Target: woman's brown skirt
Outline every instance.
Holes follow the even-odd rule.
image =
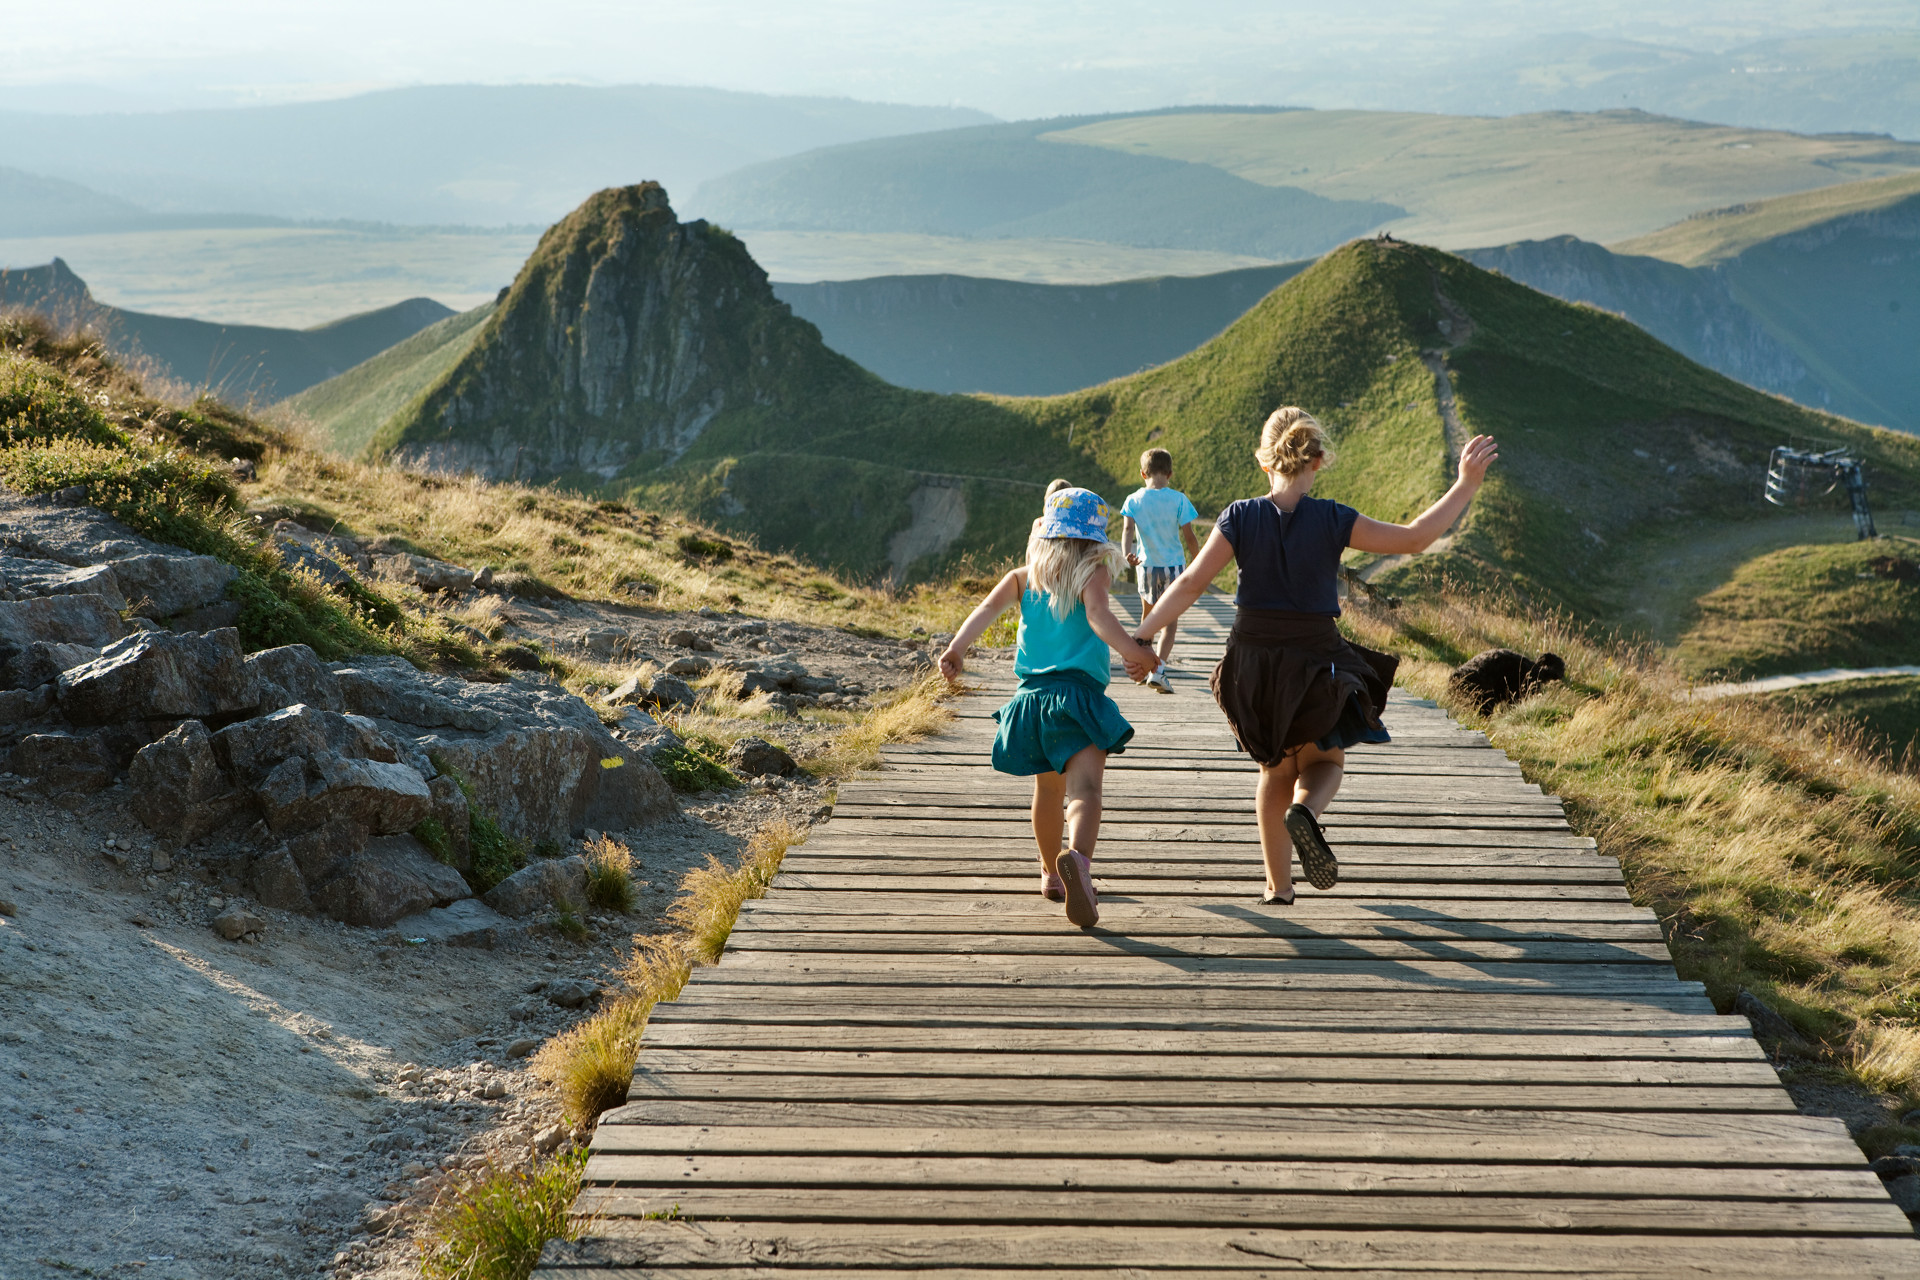
[[[1209,684],[1243,751],[1263,765],[1277,765],[1290,749],[1309,743],[1330,749],[1390,740],[1380,719],[1399,659],[1351,643],[1340,634],[1333,618],[1322,615],[1241,608]]]

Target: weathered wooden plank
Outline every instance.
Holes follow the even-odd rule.
[[[913,1004],[914,991],[890,980],[873,982],[826,974],[817,981],[757,985],[750,974],[708,970],[676,1000],[656,1006],[653,1021],[689,1016],[696,1008],[705,1017],[734,1006],[749,1011],[754,1003],[785,1012],[819,1011],[849,1017],[882,1014],[921,1018],[977,1011],[997,1016],[1113,1020],[1117,1018],[1165,1023],[1169,1017],[1213,1024],[1232,1018],[1259,1025],[1344,1026],[1403,1030],[1430,1027],[1480,1015],[1502,1031],[1532,1020],[1619,1029],[1637,1021],[1723,1035],[1745,1022],[1716,1014],[1699,984],[1655,983],[1620,992],[1580,992],[1549,988],[1510,989],[1491,983],[1474,988],[1427,986],[1415,1003],[1398,987],[1359,988],[1344,974],[1325,981],[1309,976],[1293,986],[1227,986],[1223,983],[1143,987],[975,982],[956,984],[943,996],[929,992],[926,1004]]]
[[[1041,1222],[1135,1228],[1236,1225],[1282,1228],[1340,1229],[1634,1231],[1694,1234],[1809,1234],[1892,1235],[1910,1223],[1889,1201],[1836,1201],[1609,1198],[1431,1194],[1384,1197],[1289,1192],[1024,1190],[1018,1195],[968,1189],[863,1188],[855,1190],[767,1185],[745,1188],[670,1185],[659,1189],[586,1188],[575,1210],[611,1218],[659,1217],[679,1206],[688,1217],[742,1222],[973,1223],[984,1227]]]
[[[968,859],[983,867],[1007,865],[1023,870],[1037,862],[1036,846],[1030,835],[970,838],[963,840],[900,840],[881,835],[845,835],[828,829],[788,853],[784,866],[797,869],[816,857],[860,857],[906,863]],[[1380,866],[1409,867],[1527,867],[1618,868],[1614,860],[1580,848],[1502,848],[1383,846],[1344,841],[1334,838],[1343,867]],[[1261,858],[1251,831],[1246,841],[1199,840],[1178,842],[1111,839],[1103,835],[1095,853],[1103,870],[1180,865],[1230,864],[1242,867]]]
[[[628,1092],[629,1105],[732,1103],[756,1104],[775,1097],[781,1106],[814,1103],[888,1106],[908,1109],[976,1105],[1024,1108],[1035,1123],[1048,1124],[1055,1113],[1079,1114],[1092,1102],[1104,1108],[1171,1107],[1212,1114],[1226,1108],[1271,1109],[1311,1107],[1479,1110],[1500,1105],[1545,1110],[1620,1112],[1648,1110],[1794,1114],[1796,1107],[1777,1081],[1761,1086],[1719,1086],[1499,1083],[1495,1084],[1306,1080],[1280,1082],[1219,1080],[1196,1092],[1191,1080],[1105,1079],[1070,1088],[1040,1086],[1031,1080],[972,1077],[915,1078],[748,1073],[717,1075],[638,1071]]]
[[[1496,1272],[1573,1275],[1833,1277],[1837,1280],[1910,1280],[1920,1249],[1911,1236],[1682,1235],[1573,1232],[1543,1220],[1528,1231],[1416,1231],[1192,1227],[1079,1227],[1068,1224],[1008,1225],[984,1232],[967,1224],[771,1224],[706,1221],[694,1223],[618,1218],[606,1221],[591,1239],[569,1246],[549,1245],[546,1266],[743,1267],[749,1260],[795,1268],[880,1267],[895,1271],[956,1267],[1098,1267],[1136,1269],[1144,1257],[1159,1265],[1231,1272],[1419,1269],[1436,1272],[1470,1268]]]
[[[1430,861],[1408,864],[1395,860],[1365,861],[1342,858],[1342,877],[1350,884],[1622,884],[1622,875],[1617,865],[1589,857],[1582,864],[1504,864],[1475,861],[1462,864]],[[784,874],[889,877],[912,881],[957,876],[1038,874],[1037,856],[1030,845],[1024,856],[924,858],[838,856],[825,852],[790,855],[783,867]],[[1256,849],[1241,856],[1152,860],[1109,857],[1103,844],[1093,858],[1096,883],[1102,886],[1155,881],[1223,881],[1219,893],[1239,895],[1263,892],[1264,880]],[[1351,846],[1335,844],[1336,851],[1344,855]]]
[[[1267,1054],[1141,1053],[1124,1051],[1107,1054],[1014,1052],[996,1049],[975,1051],[676,1049],[655,1045],[639,1056],[638,1069],[650,1075],[674,1073],[933,1077],[984,1076],[1003,1081],[1032,1080],[1325,1081],[1380,1081],[1394,1083],[1495,1083],[1721,1086],[1769,1087],[1779,1084],[1775,1071],[1765,1060],[1723,1061],[1575,1058],[1488,1057],[1284,1056],[1280,1045]]]
[[[1566,964],[1672,964],[1663,941],[1640,943],[1445,939],[1418,939],[1193,937],[1155,940],[1074,933],[1057,935],[988,933],[953,935],[773,931],[763,927],[733,935],[729,949],[816,955],[980,955],[1090,957],[1119,952],[1125,955],[1174,958],[1319,959],[1435,959]]]
[[[1097,926],[1080,934],[1084,937],[1160,938],[1457,939],[1504,941],[1604,941],[1661,942],[1662,934],[1656,923],[1581,922],[1496,924],[1478,921],[1392,921],[1363,917],[1325,917],[1311,923],[1279,915],[1244,918],[1220,915],[1212,919],[1143,920],[1130,922],[1123,928],[1104,930]],[[996,915],[928,915],[922,916],[819,913],[790,909],[778,901],[743,916],[731,938],[736,941],[773,931],[909,934],[940,934],[963,938],[986,934],[1020,934],[1048,937],[1062,936],[1056,918],[1035,913]]]
[[[805,1109],[826,1119],[813,1124],[797,1111],[752,1114],[756,1123],[742,1124],[743,1113],[713,1122],[659,1122],[657,1103],[638,1108],[620,1107],[606,1113],[590,1144],[595,1153],[768,1156],[1083,1157],[1096,1150],[1102,1159],[1336,1160],[1613,1165],[1753,1168],[1760,1151],[1766,1167],[1861,1168],[1859,1152],[1839,1120],[1783,1113],[1762,1115],[1718,1114],[1414,1110],[1278,1109],[1181,1113],[1169,1125],[1162,1109],[1099,1131],[1092,1149],[1087,1128],[1039,1127],[1019,1108],[959,1108],[942,1124],[849,1125],[843,1119],[863,1109],[814,1105]]]
[[[1592,850],[1595,846],[1591,838],[1547,831],[1506,832],[1490,830],[1463,831],[1376,826],[1338,829],[1329,838],[1338,848],[1356,844],[1434,848],[1461,847],[1483,849],[1506,847]],[[963,839],[998,835],[1014,839],[1030,830],[1030,816],[1010,811],[990,811],[977,815],[940,816],[933,810],[923,810],[914,814],[874,818],[834,815],[835,834],[883,834],[897,839]],[[1155,821],[1121,818],[1102,821],[1102,838],[1142,841],[1206,841],[1254,844],[1259,839],[1252,819],[1212,821],[1183,817]]]
[[[1296,903],[1291,908],[1246,901],[1128,901],[1107,894],[1102,900],[1102,923],[1094,931],[1120,931],[1126,922],[1183,919],[1287,919],[1309,923],[1339,919],[1364,919],[1384,921],[1608,921],[1641,922],[1655,919],[1651,910],[1624,901],[1452,898],[1442,904],[1408,899],[1364,899],[1321,894],[1302,883]],[[901,890],[887,896],[887,908],[899,914],[985,917],[1019,915],[1058,921],[1058,906],[1041,899],[1031,880],[1017,892],[968,895]],[[780,881],[777,894],[764,901],[782,910],[872,917],[876,912],[875,900],[864,895],[808,891]]]
[[[1445,884],[1428,881],[1418,883],[1418,896],[1428,902],[1457,898],[1568,901],[1625,902],[1629,898],[1625,888],[1616,884],[1534,884],[1508,885],[1484,883]],[[1104,904],[1105,899],[1187,897],[1216,899],[1224,895],[1220,884],[1194,879],[1108,877],[1103,873],[1096,855],[1094,877]],[[903,887],[898,877],[796,872],[782,872],[775,882],[779,888],[798,891],[889,894]],[[913,879],[912,887],[915,893],[969,895],[1034,893],[1032,876],[954,875]],[[1301,897],[1399,901],[1408,897],[1409,888],[1402,883],[1354,878],[1345,879],[1331,890],[1317,891],[1303,884],[1298,888]]]
[[[596,1186],[833,1188],[846,1186],[909,1188],[1146,1191],[1161,1190],[1339,1194],[1375,1198],[1438,1195],[1538,1196],[1542,1194],[1627,1199],[1670,1198],[1761,1201],[1820,1200],[1886,1202],[1884,1184],[1867,1170],[1630,1165],[1434,1163],[1410,1164],[1397,1161],[1271,1161],[1188,1159],[1161,1160],[1111,1159],[1098,1156],[1010,1158],[965,1156],[777,1155],[623,1155],[595,1150],[585,1171],[585,1181]]]
[[[1717,1035],[1666,1036],[1535,1031],[1529,1034],[1486,1032],[1345,1032],[1333,1037],[1298,1037],[1276,1042],[1275,1033],[1143,1030],[1114,1031],[1057,1026],[1035,1027],[925,1027],[911,1034],[919,1052],[1012,1053],[1055,1056],[1076,1061],[1133,1055],[1182,1055],[1262,1058],[1280,1051],[1300,1058],[1316,1054],[1411,1059],[1526,1058],[1537,1063],[1558,1058],[1667,1063],[1676,1061],[1768,1063],[1765,1053],[1746,1030]],[[776,1050],[794,1054],[894,1052],[906,1039],[898,1029],[846,1025],[823,1035],[821,1029],[768,1022],[752,1024],[666,1021],[649,1026],[645,1052],[683,1048],[735,1051]]]

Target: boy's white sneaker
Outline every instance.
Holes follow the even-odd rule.
[[[1164,668],[1156,670],[1150,674],[1146,682],[1148,686],[1163,694],[1171,694],[1173,691]]]

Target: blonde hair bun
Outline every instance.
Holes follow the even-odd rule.
[[[1315,459],[1324,459],[1324,464],[1330,464],[1335,459],[1326,431],[1309,412],[1296,406],[1284,406],[1273,411],[1264,423],[1255,457],[1262,467],[1290,479],[1308,469]]]

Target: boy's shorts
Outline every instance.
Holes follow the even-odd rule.
[[[1137,567],[1138,589],[1143,601],[1149,605],[1156,603],[1165,591],[1183,572],[1185,566],[1151,567],[1143,564]]]

